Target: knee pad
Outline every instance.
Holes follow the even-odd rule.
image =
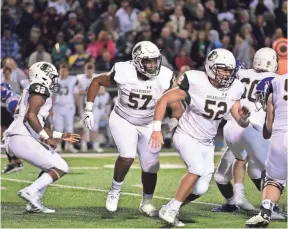
[[[60,164],[59,162],[55,167],[60,170],[67,174],[69,171],[69,167],[66,161],[63,159]]]
[[[284,189],[284,186],[282,184],[275,180],[266,176],[264,181],[264,185],[263,188],[264,188],[269,185],[271,185],[277,188],[280,192],[281,195]],[[286,182],[284,181],[283,181],[284,183]]]
[[[194,166],[192,169],[192,166],[188,166],[188,172],[196,175],[201,176],[199,177],[203,176],[203,175],[205,171],[205,166],[201,165],[199,165],[195,168]]]
[[[259,179],[261,178],[261,174],[262,172],[261,168],[258,167],[254,161],[250,160],[248,160],[248,166],[247,170],[248,176],[252,179]]]
[[[144,165],[142,168],[143,172],[152,173],[157,173],[159,171],[160,165],[159,161],[157,161],[157,162],[144,168]]]
[[[209,185],[209,183],[203,182],[197,182],[194,188],[193,187],[193,192],[191,192],[195,195],[200,196],[207,192]]]
[[[222,173],[221,175],[217,170],[214,175],[214,181],[215,179],[216,183],[221,184],[227,184],[231,181],[230,177],[226,176],[225,177]]]

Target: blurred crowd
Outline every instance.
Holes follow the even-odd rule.
[[[87,62],[93,63],[95,72],[110,71],[114,63],[131,59],[131,52],[134,45],[138,42],[144,40],[152,41],[160,48],[163,55],[162,64],[179,73],[191,69],[203,70],[203,66],[206,55],[213,49],[223,47],[233,52],[237,60],[244,62],[246,68],[250,68],[255,51],[263,47],[271,47],[274,41],[281,38],[287,38],[287,1],[281,0],[128,0],[3,0],[1,11],[1,59],[12,57],[9,61],[2,62],[1,80],[10,81],[16,93],[20,93],[27,82],[25,78],[25,71],[34,63],[40,61],[50,62],[57,66],[64,63],[68,65],[71,75],[76,75],[84,72],[84,67]]]

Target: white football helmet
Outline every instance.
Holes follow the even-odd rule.
[[[276,72],[278,68],[278,57],[276,52],[271,48],[269,48],[265,47],[258,50],[255,55],[253,61],[253,69],[257,71],[268,72]]]
[[[234,55],[228,50],[222,48],[218,48],[213,50],[208,54],[206,59],[205,66],[206,73],[211,79],[215,80],[216,86],[219,89],[226,89],[230,87],[230,86],[233,82],[235,78],[235,74],[233,74],[236,67],[236,61]],[[225,75],[222,73],[227,72]]]
[[[138,42],[135,46],[132,51],[132,56],[133,64],[137,70],[138,72],[142,74],[148,78],[152,78],[158,75],[161,67],[162,53],[161,55],[160,51],[156,45],[149,41],[141,41],[143,42]]]
[[[59,76],[58,72],[56,68],[53,64],[46,62],[36,62],[38,63],[34,63],[29,69],[28,77],[30,83],[38,83],[48,88],[52,91],[56,93],[60,90],[60,86],[57,82]]]

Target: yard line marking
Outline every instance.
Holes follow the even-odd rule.
[[[97,167],[69,167],[70,169],[75,170],[97,170],[101,168]]]
[[[186,166],[182,164],[169,164],[165,163],[161,164],[160,162],[160,169],[181,169],[186,168]],[[113,164],[106,164],[102,166],[105,168],[110,168],[112,169],[116,166]],[[132,169],[141,169],[140,165],[133,165],[129,168]]]
[[[66,185],[56,184],[51,184],[48,186],[63,188],[72,189],[83,190],[94,191],[99,192],[108,193],[108,190],[99,189],[93,188],[87,188],[83,187]],[[13,182],[22,183],[26,183],[30,184],[34,182],[33,181],[23,180],[18,179],[6,178],[1,177],[1,180],[9,181]],[[220,206],[219,204],[204,202],[193,201],[192,203],[202,204],[203,205],[216,206]],[[142,195],[135,193],[121,192],[122,195],[140,197],[142,197]],[[167,197],[153,196],[153,198],[158,199],[167,200],[171,200],[171,196],[170,198]]]
[[[115,153],[76,153],[78,154],[72,153],[65,153],[59,155],[64,158],[104,158],[115,157],[115,159],[118,155],[117,151],[113,152]],[[170,157],[168,156],[175,157],[180,157],[178,153],[176,152],[165,152],[161,153],[161,151],[159,155],[161,157]],[[215,152],[215,156],[221,156],[224,154],[221,152]],[[5,158],[7,157],[6,154],[2,154],[1,157],[1,158]]]

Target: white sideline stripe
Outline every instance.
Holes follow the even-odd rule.
[[[89,169],[93,170],[97,170],[101,168],[98,167],[69,167],[70,169],[75,170],[91,170]]]
[[[91,188],[81,187],[77,186],[73,186],[57,184],[51,184],[48,186],[63,188],[71,189],[84,190],[92,191],[101,192],[107,193],[108,191],[107,190]],[[16,179],[6,178],[1,177],[1,180],[9,181],[13,182],[22,183],[26,183],[31,184],[32,182],[32,181]],[[212,206],[220,206],[219,204],[204,202],[193,201],[193,203]],[[142,195],[135,193],[121,192],[122,195],[140,197],[142,197]],[[158,199],[167,200],[171,200],[171,198],[157,196],[153,196],[153,198]]]
[[[114,153],[76,153],[78,154],[72,153],[65,153],[59,155],[64,158],[100,158],[117,157],[118,155],[119,154],[115,151]],[[170,157],[168,156],[174,157],[178,156],[180,157],[178,153],[176,152],[165,152],[161,153],[160,151],[160,157]],[[224,154],[221,152],[215,152],[215,156],[221,156]],[[1,158],[5,158],[7,157],[6,154],[1,154]]]

